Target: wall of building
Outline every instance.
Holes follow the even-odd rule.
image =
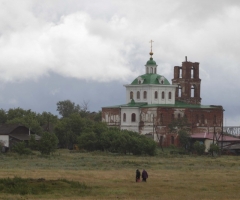
[[[7,135],[0,135],[0,142],[2,142],[4,146],[9,147],[9,136]]]

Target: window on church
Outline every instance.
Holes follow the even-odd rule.
[[[130,95],[130,99],[133,99],[133,92],[131,90]]]
[[[191,88],[191,97],[195,97],[195,85],[192,85]]]
[[[138,80],[138,84],[141,84],[141,80]]]
[[[193,79],[194,78],[195,70],[193,66],[192,65],[191,72],[191,78]]]
[[[182,96],[182,89],[181,85],[178,85],[178,89],[177,87],[178,91],[177,90],[178,97],[180,97]]]
[[[182,68],[179,68],[179,78],[182,78]]]
[[[159,92],[155,91],[155,96],[154,94],[156,100],[158,97],[158,93]]]
[[[160,122],[163,123],[163,114],[161,112],[160,117]]]
[[[144,99],[148,98],[147,97],[147,93],[148,92],[144,91]]]
[[[172,99],[171,98],[172,93],[170,91],[168,94],[168,99]]]
[[[199,117],[197,113],[196,118],[196,123],[199,123]]]
[[[215,114],[214,116],[213,123],[216,124],[217,123],[216,116]]]
[[[165,93],[163,91],[162,93],[162,99],[166,98],[165,97]]]
[[[205,124],[205,118],[203,114],[201,116],[201,123],[204,124]]]
[[[181,114],[179,112],[178,117],[179,120],[181,118]]]
[[[126,122],[126,113],[124,113],[123,116],[123,122]]]
[[[171,144],[174,145],[174,136],[171,136]]]
[[[136,114],[134,113],[132,113],[131,117],[131,121],[134,122],[136,121]]]
[[[140,99],[140,93],[141,92],[137,91],[137,99]]]

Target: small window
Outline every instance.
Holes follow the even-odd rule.
[[[126,113],[124,113],[123,116],[123,122],[126,122]]]
[[[199,117],[197,113],[196,118],[196,123],[199,123]]]
[[[181,114],[179,112],[178,117],[179,120],[181,118]]]
[[[161,112],[160,117],[160,122],[163,123],[163,114]]]
[[[171,144],[174,145],[174,136],[171,136]]]
[[[136,114],[134,113],[132,113],[131,117],[131,121],[134,122],[136,121]]]
[[[144,99],[148,98],[147,97],[147,93],[148,92],[144,91]]]
[[[156,100],[158,97],[158,93],[159,92],[155,91],[155,96],[154,94]]]
[[[141,84],[141,80],[138,80],[138,84]]]
[[[133,99],[133,92],[131,90],[130,95],[130,99]]]
[[[166,98],[165,97],[165,93],[163,91],[162,93],[162,99]]]
[[[205,118],[203,114],[201,116],[201,123],[204,124],[205,124]]]
[[[168,99],[172,99],[171,98],[172,93],[170,91],[168,94]]]
[[[137,91],[137,99],[140,99],[140,93],[141,92]]]
[[[181,97],[182,95],[182,89],[181,85],[178,85],[177,92],[178,97]]]
[[[214,116],[213,123],[216,124],[217,123],[216,116],[215,114]]]

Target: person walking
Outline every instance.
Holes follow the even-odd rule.
[[[136,182],[140,182],[141,173],[140,172],[138,168],[136,171]]]
[[[146,182],[147,178],[148,178],[148,174],[146,170],[144,169],[143,168],[142,175],[142,181],[145,182]]]

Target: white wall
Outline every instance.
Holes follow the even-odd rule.
[[[9,136],[7,135],[0,135],[0,141],[4,143],[4,146],[9,147]]]
[[[130,93],[132,90],[133,94],[133,98],[135,102],[146,102],[149,104],[175,104],[175,90],[176,86],[174,85],[131,85],[125,85],[126,89],[126,103],[128,103],[132,100],[130,98]],[[148,92],[147,93],[147,97],[146,99],[142,98],[144,97],[144,91]],[[159,98],[155,99],[155,91],[159,92],[158,93],[158,97]],[[140,93],[140,99],[137,99],[137,94],[138,90]],[[171,99],[168,99],[168,93],[171,92]],[[162,99],[162,92],[165,92],[164,99]]]

